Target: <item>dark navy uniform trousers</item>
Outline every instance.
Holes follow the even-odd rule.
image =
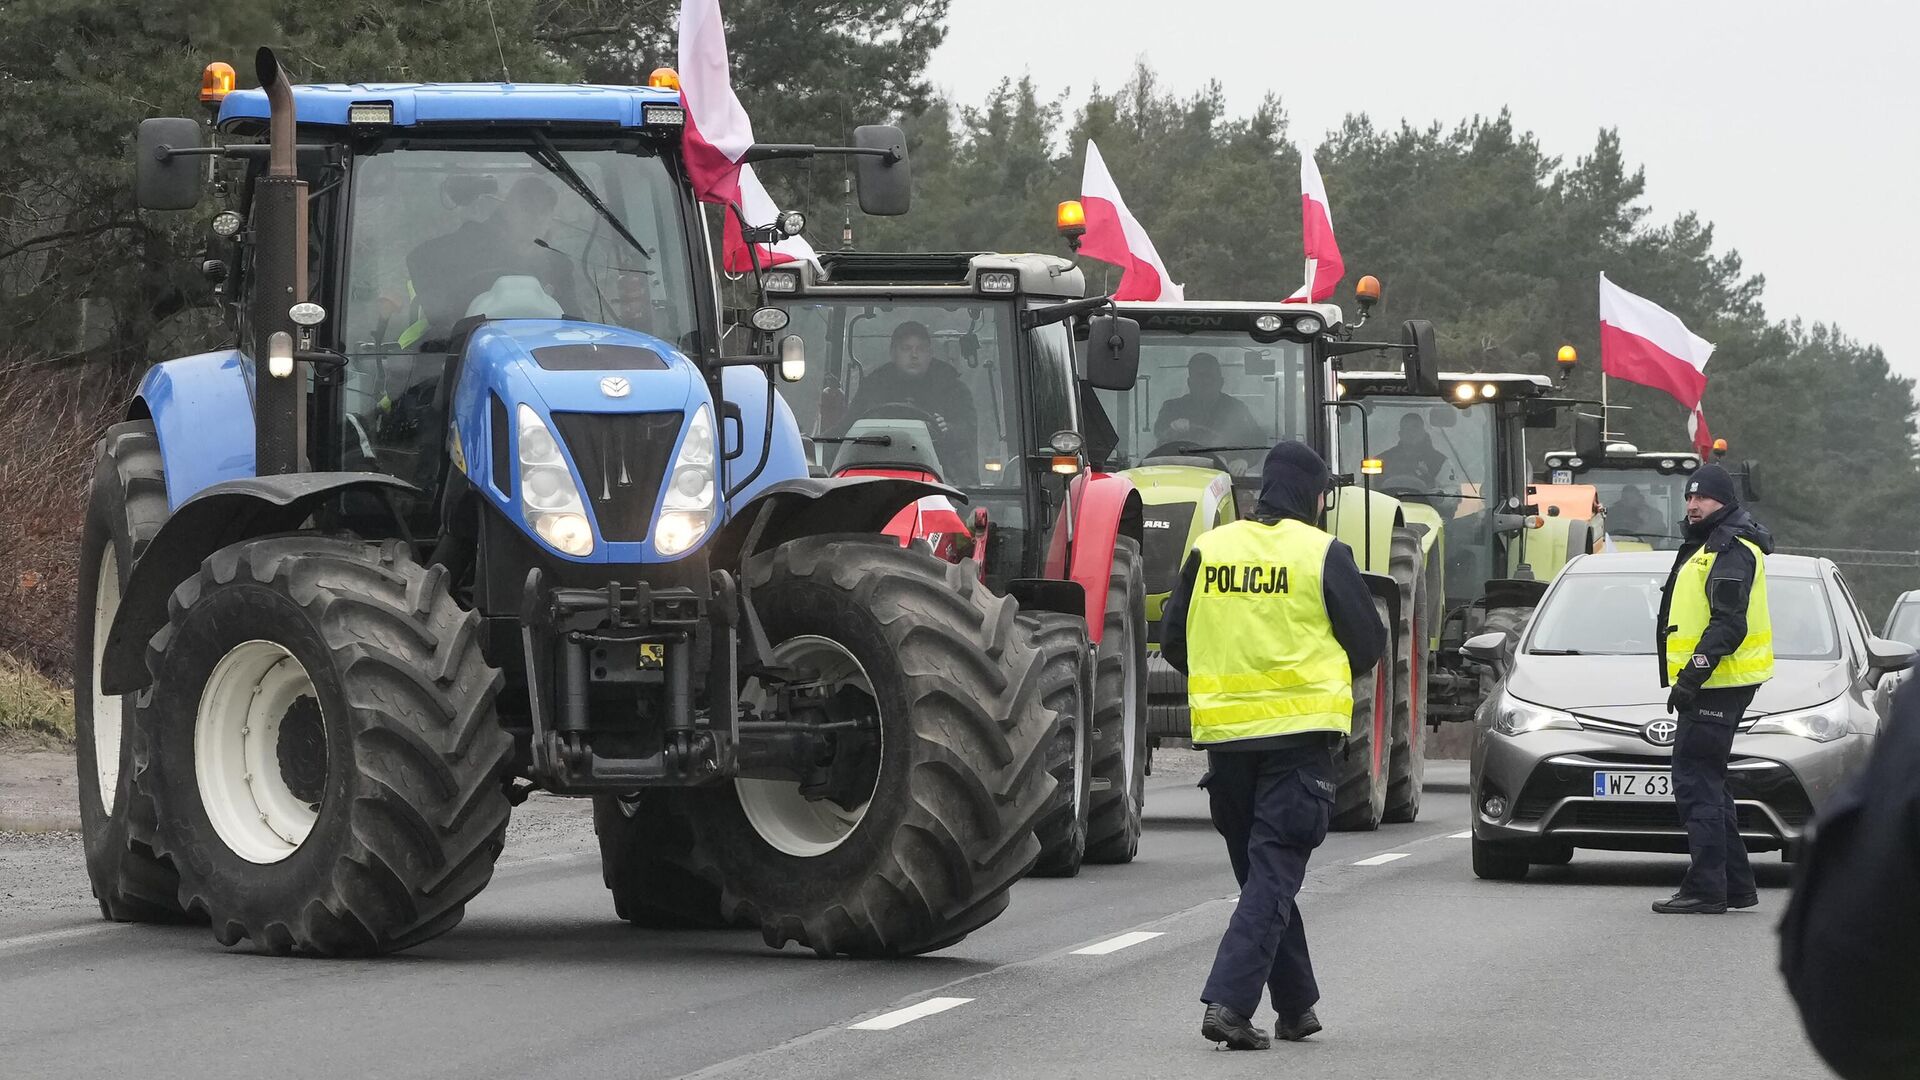
[[[1290,1020],[1313,1006],[1320,999],[1296,898],[1312,851],[1323,842],[1329,826],[1335,786],[1331,753],[1322,745],[1270,750],[1209,750],[1209,774],[1201,782],[1208,792],[1213,823],[1224,839],[1241,893],[1202,995],[1203,1002],[1227,1006],[1245,1018],[1254,1015],[1265,987],[1278,1014]]]
[[[1731,748],[1736,729],[1757,691],[1752,687],[1701,690],[1691,708],[1680,713],[1672,760],[1675,800],[1687,834],[1690,864],[1679,893],[1715,902],[1756,892],[1754,874],[1738,827],[1736,806],[1725,785]]]

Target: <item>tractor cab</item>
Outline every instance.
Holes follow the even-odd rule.
[[[1608,536],[1617,550],[1678,550],[1683,541],[1686,478],[1700,466],[1700,456],[1694,451],[1642,451],[1629,442],[1608,442],[1598,452],[1565,450],[1550,452],[1545,456],[1545,489],[1585,484],[1596,489],[1600,503],[1606,507]]]

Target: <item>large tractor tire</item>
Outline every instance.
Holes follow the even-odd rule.
[[[617,917],[637,926],[654,929],[714,929],[728,925],[721,915],[719,889],[694,871],[692,856],[693,837],[685,814],[676,812],[677,804],[685,799],[684,791],[655,789],[630,796],[603,796],[594,798],[594,824],[602,860],[603,880],[612,895]]]
[[[1502,676],[1501,672],[1511,667],[1521,634],[1535,610],[1532,606],[1505,606],[1490,609],[1476,633],[1481,634],[1498,632],[1504,635],[1501,670],[1481,666],[1479,678],[1480,701],[1484,702],[1491,696]]]
[[[131,569],[169,514],[162,460],[151,421],[135,421],[112,426],[96,447],[96,463],[81,540],[74,648],[74,699],[79,798],[87,872],[103,916],[114,921],[179,921],[185,916],[178,899],[178,879],[170,862],[157,855],[150,846],[155,829],[145,803],[135,798],[132,723],[135,702],[96,691],[105,644]]]
[[[1410,823],[1418,818],[1424,777],[1428,663],[1428,582],[1419,535],[1405,528],[1395,530],[1392,539],[1390,573],[1400,586],[1400,612],[1391,655],[1393,703],[1391,755],[1388,792],[1384,820],[1390,823]]]
[[[449,597],[443,567],[422,567],[400,543],[371,544],[346,537],[294,534],[239,543],[216,552],[171,596],[168,625],[148,645],[152,697],[137,719],[143,750],[136,792],[152,801],[159,825],[155,848],[177,865],[181,906],[208,919],[223,946],[247,939],[272,954],[373,955],[415,946],[452,928],[491,876],[510,812],[503,784],[514,746],[492,708],[502,679],[481,655],[482,620]]]
[[[1338,781],[1331,827],[1341,831],[1371,831],[1378,828],[1384,817],[1389,784],[1392,698],[1392,651],[1398,643],[1390,639],[1388,654],[1369,672],[1355,678],[1352,729],[1341,747],[1335,749],[1335,765]],[[1375,597],[1376,614],[1385,625],[1388,621],[1388,604]]]
[[[952,564],[906,549],[886,537],[857,534],[800,538],[752,560],[744,573],[779,664],[807,669],[843,693],[864,696],[879,718],[872,788],[851,808],[833,799],[807,800],[795,782],[745,779],[694,793],[687,804],[698,868],[720,890],[722,915],[758,926],[770,947],[795,942],[821,955],[898,956],[944,949],[997,916],[1008,904],[1008,889],[1034,866],[1041,849],[1033,831],[1055,788],[1047,760],[1060,719],[1042,700],[1045,682],[1040,654],[1019,627],[1015,601],[988,592],[969,563]],[[750,682],[745,697],[764,705],[766,693]]]
[[[1084,617],[1048,612],[1023,613],[1017,621],[1041,653],[1042,703],[1061,717],[1048,751],[1048,770],[1057,785],[1035,828],[1042,849],[1032,875],[1063,878],[1077,875],[1087,853],[1091,782],[1090,738],[1093,719],[1089,703],[1094,677]]]
[[[1142,828],[1148,760],[1147,673],[1145,631],[1145,569],[1138,542],[1123,536],[1117,540],[1107,597],[1102,638],[1096,660],[1092,806],[1086,857],[1089,862],[1109,864],[1129,863],[1138,852]]]

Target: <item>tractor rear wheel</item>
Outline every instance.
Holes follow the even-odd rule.
[[[1401,608],[1391,657],[1393,700],[1391,767],[1384,820],[1391,823],[1410,823],[1418,818],[1424,777],[1427,694],[1427,581],[1419,534],[1404,528],[1393,531],[1390,572],[1400,586]]]
[[[901,547],[892,538],[853,534],[799,538],[751,560],[744,574],[779,665],[805,669],[850,704],[864,703],[877,721],[873,742],[846,748],[870,759],[860,793],[808,800],[795,781],[746,779],[691,793],[686,805],[698,871],[720,890],[723,916],[759,926],[765,941],[777,949],[791,940],[822,955],[891,956],[931,952],[955,943],[1005,910],[1011,885],[1032,869],[1041,850],[1033,829],[1056,787],[1046,765],[1060,718],[1044,703],[1042,658],[1021,627],[1015,602],[986,590],[971,563],[952,564]],[[768,705],[769,694],[750,682],[745,697]]]
[[[1148,760],[1147,671],[1145,633],[1145,567],[1138,542],[1122,536],[1117,541],[1106,601],[1102,638],[1096,660],[1093,757],[1094,784],[1086,859],[1095,863],[1118,864],[1130,862],[1137,854],[1142,828]]]
[[[655,929],[704,929],[724,927],[718,889],[697,875],[692,866],[693,837],[684,813],[676,813],[676,803],[685,800],[683,791],[654,789],[629,796],[601,796],[594,799],[594,826],[602,858],[603,880],[612,895],[617,917],[638,926]]]
[[[113,425],[95,448],[96,462],[80,549],[74,656],[75,744],[85,859],[92,889],[104,917],[117,921],[180,921],[184,915],[177,896],[178,879],[171,864],[151,850],[154,823],[132,791],[135,774],[132,724],[135,702],[98,692],[103,651],[131,569],[169,515],[163,465],[152,422],[143,420]]]
[[[1338,784],[1331,827],[1343,831],[1373,831],[1383,820],[1389,782],[1392,696],[1391,651],[1397,644],[1390,633],[1389,654],[1376,664],[1373,670],[1355,678],[1352,728],[1343,745],[1334,752]],[[1376,614],[1385,625],[1389,619],[1386,602],[1375,597]]]
[[[1094,679],[1084,617],[1052,612],[1021,614],[1019,622],[1041,653],[1042,703],[1062,717],[1048,752],[1048,770],[1057,784],[1054,792],[1035,829],[1042,849],[1032,875],[1048,877],[1072,877],[1078,874],[1086,854],[1093,773],[1089,751],[1093,718],[1088,709]]]
[[[502,676],[483,659],[481,619],[450,598],[443,567],[422,567],[401,543],[370,544],[346,536],[290,535],[247,541],[217,551],[172,595],[167,626],[148,645],[152,697],[137,719],[146,753],[136,790],[153,804],[160,826],[155,848],[175,861],[182,907],[208,917],[222,945],[250,938],[257,949],[275,954],[370,955],[405,949],[450,930],[492,875],[510,811],[503,784],[514,746],[493,712]]]

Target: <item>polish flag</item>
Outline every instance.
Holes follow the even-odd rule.
[[[1605,375],[1667,391],[1683,407],[1697,414],[1688,422],[1704,432],[1704,417],[1697,412],[1708,381],[1704,370],[1715,346],[1689,331],[1676,316],[1657,305],[1616,286],[1601,273],[1599,302],[1602,368]]]
[[[1289,298],[1287,302],[1322,302],[1332,297],[1344,275],[1344,263],[1335,238],[1327,193],[1313,154],[1303,147],[1301,151],[1302,218],[1306,268],[1302,291]]]
[[[1143,227],[1126,206],[1094,142],[1087,141],[1081,200],[1086,216],[1086,230],[1079,249],[1089,257],[1120,266],[1124,270],[1113,299],[1143,301],[1184,301],[1183,287],[1175,283]]]
[[[1689,433],[1697,453],[1705,459],[1712,449],[1713,437],[1707,425],[1702,408],[1697,403],[1689,416],[1687,424]]]
[[[755,228],[774,223],[780,215],[776,205],[749,165],[739,167],[740,204],[748,225]],[[821,268],[816,252],[803,236],[793,236],[771,245],[759,245],[758,261],[762,269],[780,264],[803,261],[811,263],[818,272]],[[752,272],[753,262],[738,218],[730,210],[725,213],[723,231],[723,260],[726,271],[737,274]]]
[[[679,25],[678,58],[682,100],[686,121],[682,144],[685,163],[698,200],[711,203],[738,204],[742,196],[739,162],[754,141],[750,120],[731,86],[725,33],[718,0],[682,0]]]

